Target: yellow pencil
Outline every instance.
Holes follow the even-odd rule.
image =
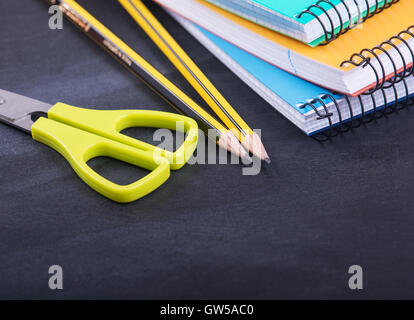
[[[74,0],[48,0],[49,3],[58,5],[65,16],[77,26],[86,34],[106,50],[131,72],[139,78],[173,107],[180,112],[194,118],[198,123],[200,128],[206,132],[207,136],[211,138],[209,130],[215,130],[217,134],[217,144],[243,159],[248,163],[251,160],[248,155],[232,132],[225,127],[165,77],[124,42],[96,19]]]
[[[270,159],[259,137],[246,123],[231,106],[225,98],[220,93],[168,32],[140,0],[118,0],[121,4],[148,35],[206,102],[229,129],[237,136],[244,147],[258,157],[270,163]]]

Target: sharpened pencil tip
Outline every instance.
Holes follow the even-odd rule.
[[[253,161],[248,154],[234,134],[229,130],[230,131],[224,132],[222,133],[218,141],[218,144],[229,151],[234,154],[241,159],[243,164],[249,164]]]
[[[247,165],[251,164],[253,161],[253,160],[247,153],[240,159],[242,160],[242,164]]]
[[[267,156],[264,160],[267,164],[271,164],[271,159],[268,157]]]
[[[258,158],[262,160],[267,162],[267,158],[270,162],[270,158],[267,153],[265,149],[259,136],[254,132],[252,134],[248,135],[246,135],[244,140],[242,143],[246,150],[248,150],[254,155]]]

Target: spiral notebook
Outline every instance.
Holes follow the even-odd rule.
[[[174,13],[170,12],[173,17],[211,52],[265,100],[308,135],[323,134],[322,138],[331,136],[359,126],[363,123],[376,119],[407,106],[414,95],[414,76],[388,82],[383,88],[373,93],[354,97],[350,97],[333,93],[328,90],[301,79],[274,66],[242,50]],[[329,135],[322,133],[328,129]]]
[[[258,25],[202,0],[154,0],[170,10],[197,24],[201,27],[271,64],[276,66],[306,80],[340,93],[356,96],[368,90],[377,90],[383,87],[386,79],[410,75],[414,58],[414,0],[401,0],[380,14],[376,15],[357,28],[351,30],[326,46],[320,46],[313,48],[303,43]]]
[[[331,0],[325,1],[309,0],[206,0],[220,7],[263,26],[284,34],[306,43],[313,47],[322,44],[326,44],[334,40],[352,28],[388,8],[400,0]]]

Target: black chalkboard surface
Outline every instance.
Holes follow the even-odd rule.
[[[333,299],[414,298],[414,196],[414,111],[407,109],[323,144],[307,137],[257,95],[210,54],[154,3],[146,1],[147,5],[251,126],[262,130],[263,141],[272,159],[272,165],[263,165],[259,175],[243,176],[241,165],[190,165],[172,174],[171,179],[156,192],[132,204],[120,205],[101,197],[84,184],[60,155],[13,128],[0,124],[0,299],[15,298],[258,299],[328,298]],[[0,36],[0,88],[51,103],[61,101],[78,106],[103,109],[142,108],[171,111],[169,106],[72,25],[65,22],[62,30],[49,30],[49,16],[46,1],[1,1]],[[78,2],[202,105],[200,98],[116,1],[83,0]],[[50,291],[48,269],[53,265],[61,266],[64,273],[64,290]],[[350,290],[348,269],[354,265],[362,266],[364,290]],[[123,167],[110,173],[120,180],[137,173]],[[92,165],[103,170],[109,162],[99,159]]]

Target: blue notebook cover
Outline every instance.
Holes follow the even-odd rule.
[[[362,102],[357,98],[352,98],[345,100],[345,96],[341,94],[335,94],[324,88],[297,77],[274,66],[256,57],[237,47],[194,24],[190,24],[200,32],[219,49],[222,51],[259,82],[273,92],[279,98],[283,101],[300,114],[304,115],[310,112],[314,114],[316,119],[318,119],[314,109],[309,106],[301,107],[307,102],[326,94],[330,94],[337,103],[343,101],[349,101],[353,99],[357,99],[357,108],[360,108],[359,112],[353,114],[349,113],[346,117],[342,117],[341,122],[337,122],[331,123],[327,121],[324,126],[320,127],[314,131],[307,132],[302,128],[308,135],[312,135],[330,128],[331,125],[336,126],[348,122],[352,119],[351,116],[355,119],[365,115],[370,114],[376,110],[381,110],[386,105],[387,108],[393,106],[397,101],[402,102],[414,97],[413,87],[409,88],[406,83],[402,86],[406,93],[398,96],[395,87],[389,89],[392,95],[387,98],[385,105],[383,100],[376,100],[370,109],[363,110]],[[312,105],[317,108],[322,107],[322,103],[316,102]]]

